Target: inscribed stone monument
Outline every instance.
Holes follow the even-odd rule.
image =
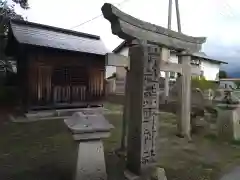
[[[128,131],[128,144],[127,159],[128,157],[127,165],[128,169],[136,174],[140,174],[143,170],[147,169],[150,165],[156,161],[156,145],[155,145],[157,134],[157,123],[158,119],[157,115],[158,109],[158,102],[157,93],[159,89],[158,79],[159,73],[159,65],[160,49],[158,46],[148,45],[146,43],[139,41],[140,43],[132,46],[129,51],[130,56],[131,60],[130,64],[131,70],[129,71],[130,87],[130,95],[129,97],[131,102],[129,108],[133,110],[129,114],[129,119],[132,120],[128,122],[129,124],[129,130],[132,129],[131,131]],[[140,149],[139,153],[136,149]]]

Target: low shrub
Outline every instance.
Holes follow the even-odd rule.
[[[15,86],[7,86],[1,85],[0,88],[0,104],[3,105],[9,105],[17,103],[18,99],[17,91]]]
[[[192,77],[191,84],[192,82],[192,87],[194,88],[198,88],[202,90],[202,91],[210,89],[215,90],[217,88],[217,84],[213,82],[207,80],[203,77]]]

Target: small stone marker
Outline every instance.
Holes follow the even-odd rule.
[[[167,180],[166,174],[164,169],[162,168],[157,167],[154,174],[153,173],[152,180]]]
[[[231,109],[224,109],[219,111],[218,114],[217,124],[218,130],[218,135],[220,139],[225,140],[240,140],[240,107],[235,108],[235,107]]]
[[[110,129],[114,127],[105,119],[103,115],[99,114],[100,113],[94,114],[94,113],[86,115],[81,112],[76,112],[69,118],[64,120],[65,123],[70,130],[73,134],[74,141],[78,141],[79,144],[78,155],[76,171],[75,180],[107,180],[107,177],[105,163],[103,143],[102,143],[101,139],[106,138],[110,136]]]

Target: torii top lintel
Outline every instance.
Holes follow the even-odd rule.
[[[129,15],[121,11],[117,8],[111,4],[105,3],[102,7],[102,11],[105,18],[111,22],[112,33],[123,39],[129,40],[138,39],[144,40],[155,43],[159,44],[166,47],[178,50],[184,50],[190,52],[195,52],[201,49],[202,44],[206,42],[206,37],[193,37],[167,29],[163,27],[159,26],[140,20]]]

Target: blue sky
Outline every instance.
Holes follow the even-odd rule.
[[[216,57],[221,60],[229,62],[228,69],[240,66],[238,58],[240,57],[240,10],[240,0],[179,0],[182,28],[183,33],[194,36],[207,36],[207,41],[203,47],[203,51],[207,53],[210,56]],[[78,27],[71,28],[101,14],[101,8],[105,1],[116,5],[124,0],[70,0],[66,1],[56,0],[29,0],[30,9],[26,11],[16,7],[17,11],[25,16],[29,21],[80,31],[98,35],[102,38],[109,50],[114,49],[122,40],[112,34],[109,22],[102,17],[102,16],[90,22]],[[137,18],[165,27],[167,27],[167,22],[168,0],[127,0],[120,6],[118,6],[121,10]],[[173,30],[177,30],[175,11],[175,5],[173,5],[173,13],[172,26]]]

